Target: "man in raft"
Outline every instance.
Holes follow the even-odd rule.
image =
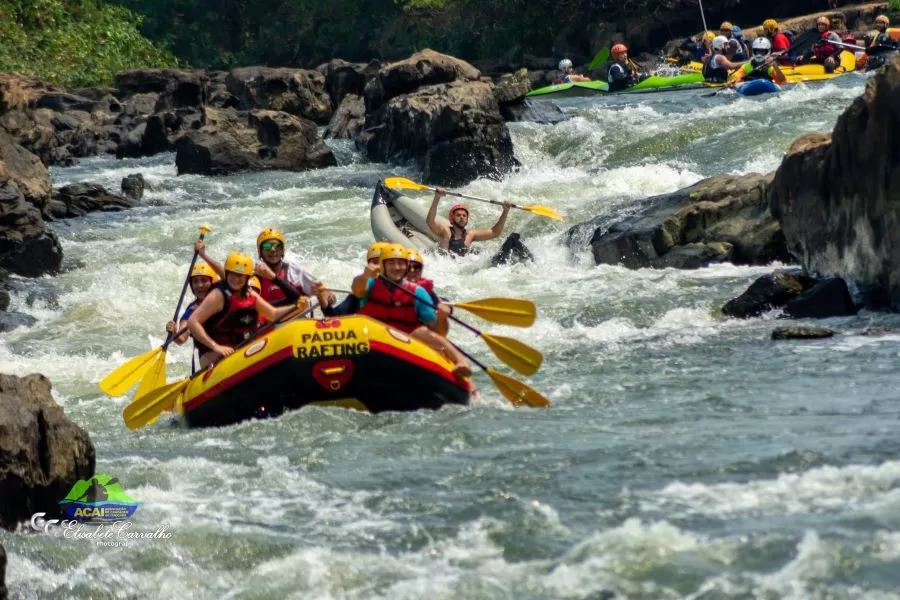
[[[786,81],[784,74],[776,64],[771,52],[771,42],[765,37],[759,37],[752,42],[752,55],[750,63],[745,63],[734,77],[726,86],[734,87],[740,83],[757,79],[766,79],[780,85]]]
[[[842,52],[841,39],[840,35],[830,29],[830,20],[826,17],[822,16],[817,19],[816,24],[820,39],[814,43],[810,52],[797,61],[802,64],[803,62],[818,63],[822,64],[826,73],[833,73],[839,62],[839,56]]]
[[[628,48],[623,44],[619,43],[612,46],[610,54],[614,62],[609,68],[607,76],[608,88],[610,92],[619,91],[624,90],[633,86],[647,77],[647,75],[641,71],[640,67],[628,57]]]
[[[450,225],[444,225],[436,220],[437,210],[440,199],[446,195],[444,188],[437,188],[430,208],[426,218],[426,223],[433,233],[438,236],[440,248],[458,256],[463,256],[472,251],[471,246],[473,242],[490,240],[500,236],[505,226],[510,209],[512,205],[509,201],[504,201],[501,216],[495,225],[490,229],[478,229],[468,230],[469,209],[463,204],[459,203],[453,205],[448,213]]]
[[[455,364],[453,375],[462,378],[471,376],[471,368],[463,355],[445,338],[435,332],[446,329],[446,323],[440,324],[441,320],[446,321],[446,316],[435,310],[428,293],[424,288],[403,280],[408,273],[410,251],[397,244],[393,244],[380,254],[380,266],[367,265],[363,273],[353,279],[351,290],[360,301],[361,308],[358,313],[381,321],[394,328],[407,333],[450,357]]]
[[[254,270],[254,261],[250,256],[233,251],[224,263],[225,279],[213,287],[188,320],[188,327],[193,338],[208,350],[200,356],[200,369],[204,368],[220,357],[225,357],[235,352],[233,348],[255,333],[260,315],[271,322],[298,308],[305,308],[308,304],[307,297],[301,297],[295,305],[276,308],[249,288],[249,282]]]

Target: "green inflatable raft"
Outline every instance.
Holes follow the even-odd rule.
[[[702,73],[693,72],[672,76],[651,76],[630,88],[616,92],[610,92],[608,84],[602,81],[579,82],[555,84],[537,89],[527,94],[527,97],[546,98],[554,98],[575,97],[606,94],[628,94],[646,92],[664,91],[672,89],[688,89],[704,87],[704,79]]]

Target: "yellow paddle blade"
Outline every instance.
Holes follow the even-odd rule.
[[[526,405],[531,407],[540,408],[548,407],[551,401],[532,388],[521,381],[487,367],[486,371],[502,395],[511,403],[515,406],[519,406]]]
[[[503,362],[516,371],[524,375],[529,376],[537,372],[542,363],[543,357],[539,351],[515,339],[502,336],[495,336],[482,333],[481,336],[497,357]]]
[[[534,323],[536,315],[536,306],[531,300],[496,297],[468,302],[455,303],[453,306],[470,312],[483,319],[490,322],[520,327],[529,327]]]
[[[408,179],[400,177],[391,177],[384,180],[386,186],[393,189],[409,189],[423,191],[432,191],[432,188],[412,181]]]
[[[123,419],[130,430],[135,430],[155,421],[164,410],[174,404],[179,394],[183,392],[190,381],[190,377],[180,381],[160,387],[132,401],[123,411]]]
[[[137,391],[134,398],[138,398],[166,384],[166,353],[161,351],[149,372],[145,375],[141,381]]]
[[[562,216],[553,208],[541,205],[530,205],[526,206],[520,206],[521,209],[542,216],[554,219],[560,221],[564,220]]]
[[[163,350],[159,347],[131,359],[106,376],[99,384],[100,390],[111,396],[121,396],[138,383],[141,379],[154,365],[153,361]]]

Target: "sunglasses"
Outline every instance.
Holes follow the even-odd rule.
[[[267,241],[261,244],[260,248],[264,251],[277,250],[282,248],[281,242],[272,240],[274,241]]]
[[[409,271],[417,271],[421,272],[423,269],[423,265],[416,263],[410,263],[409,266]]]

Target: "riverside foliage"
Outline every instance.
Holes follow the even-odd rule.
[[[177,66],[178,62],[174,55],[159,44],[150,41],[140,33],[141,17],[124,7],[108,4],[95,0],[0,0],[0,71],[17,71],[45,79],[75,86],[83,86],[111,83],[114,73],[132,68]]]

